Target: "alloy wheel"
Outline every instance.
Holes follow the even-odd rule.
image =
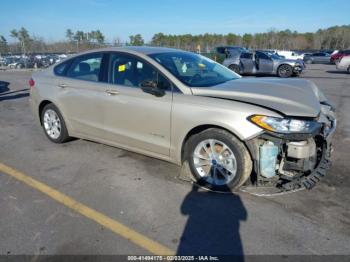
[[[59,117],[55,111],[51,109],[47,109],[49,110],[45,111],[43,121],[44,127],[47,134],[47,135],[53,139],[58,139],[61,133],[61,122]]]
[[[237,161],[235,156],[231,149],[224,143],[218,140],[214,139],[206,139],[198,144],[195,148],[193,155],[193,160],[194,166],[196,170],[200,177],[208,183],[214,185],[220,186],[229,184],[233,180],[236,175],[237,171]]]
[[[282,65],[281,67],[280,65],[279,71],[279,75],[282,77],[286,77],[292,75],[293,72],[291,66],[287,65]]]

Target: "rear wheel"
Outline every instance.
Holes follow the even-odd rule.
[[[230,65],[229,68],[230,69],[235,72],[235,73],[240,74],[240,67],[238,65],[232,64],[234,65]]]
[[[55,143],[63,143],[69,140],[70,137],[69,137],[65,122],[61,114],[56,106],[52,104],[47,104],[43,109],[41,113],[41,122],[45,133],[49,140]]]
[[[347,69],[347,73],[350,74],[350,65]]]
[[[277,71],[278,76],[284,78],[291,77],[293,73],[293,69],[292,66],[285,64],[284,64],[280,66],[279,67]]]
[[[240,187],[250,176],[252,169],[252,162],[248,151],[242,142],[238,140],[235,136],[224,130],[214,128],[210,128],[202,132],[191,137],[186,144],[185,153],[185,157],[189,164],[192,173],[197,183],[210,189],[222,191],[232,191]]]

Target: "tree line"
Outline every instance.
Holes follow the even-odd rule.
[[[0,35],[0,54],[15,53],[63,52],[64,53],[81,51],[104,46],[147,45],[178,48],[187,50],[204,52],[209,53],[217,46],[224,45],[230,45],[241,46],[253,49],[274,49],[297,50],[306,50],[345,49],[350,48],[350,25],[344,25],[342,26],[335,26],[325,29],[321,29],[312,33],[299,33],[288,29],[280,31],[272,30],[262,33],[248,34],[248,33],[241,35],[232,33],[224,34],[208,34],[210,33],[196,35],[188,34],[174,35],[170,34],[156,33],[149,42],[145,42],[141,34],[130,35],[128,41],[123,42],[117,37],[110,43],[106,43],[104,34],[99,30],[94,30],[86,32],[79,30],[74,32],[70,29],[66,29],[66,40],[47,43],[43,38],[32,35],[23,27],[19,29],[14,29],[10,31],[10,36],[15,42],[9,43],[3,35]]]
[[[203,52],[210,52],[214,47],[222,45],[229,45],[242,46],[247,48],[256,49],[308,50],[345,49],[350,48],[350,25],[344,26],[336,26],[325,29],[321,29],[314,33],[299,33],[295,31],[293,32],[289,29],[281,31],[271,30],[264,33],[248,34],[248,33],[241,35],[231,33],[227,34],[207,34],[193,35],[189,34],[177,35],[167,35],[162,33],[158,33],[154,35],[151,41],[151,45],[172,47],[196,51],[199,49]]]

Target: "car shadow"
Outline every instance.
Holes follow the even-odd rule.
[[[336,70],[330,70],[325,72],[333,74],[350,75],[346,72],[346,70],[343,71],[339,70],[340,71]]]
[[[204,191],[193,184],[192,189],[183,200],[181,207],[181,214],[188,216],[188,219],[178,245],[177,255],[235,255],[235,261],[244,261],[243,252],[243,247],[239,231],[241,221],[247,220],[247,212],[240,198],[237,194],[229,193],[222,194]]]
[[[333,80],[331,79],[345,80],[350,79],[350,77],[337,77],[321,76],[305,76],[301,78],[308,79],[324,79]]]
[[[8,92],[6,92],[10,90],[9,89],[8,87],[10,83],[6,82],[0,81],[0,102],[6,100],[12,100],[21,98],[30,96],[29,95],[29,89],[27,88],[25,89]],[[2,83],[5,83],[3,86]]]
[[[0,94],[4,92],[10,91],[9,90],[9,88],[8,88],[10,84],[9,82],[3,81],[0,80]]]

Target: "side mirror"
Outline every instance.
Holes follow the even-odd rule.
[[[146,93],[148,93],[153,95],[157,97],[161,97],[165,95],[165,91],[163,90],[158,88],[157,83],[158,82],[150,80],[146,80],[141,83],[141,89]]]

